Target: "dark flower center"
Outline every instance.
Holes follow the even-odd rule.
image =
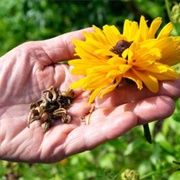
[[[117,42],[115,46],[111,49],[112,52],[119,55],[119,57],[122,57],[122,54],[125,49],[129,48],[132,42],[130,42],[123,40],[121,40]]]
[[[116,54],[120,57],[122,57],[122,54],[125,49],[129,48],[132,43],[132,41],[130,42],[123,40],[121,40],[117,42],[115,46],[111,49],[112,52]],[[118,84],[116,88],[118,88],[120,84],[125,84],[123,83],[128,84],[133,84],[135,83],[131,80],[127,78],[123,78],[123,80]],[[116,83],[116,79],[115,79],[113,83]]]

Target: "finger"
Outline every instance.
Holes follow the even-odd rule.
[[[142,90],[138,90],[136,86],[137,85],[126,85],[118,88],[113,91],[113,92],[106,95],[101,99],[96,99],[96,104],[100,107],[110,106],[110,107],[114,106],[114,107],[125,103],[134,102],[145,99],[145,98],[159,96],[159,95],[163,95],[168,96],[174,99],[178,98],[180,95],[180,79],[179,79],[175,81],[165,81],[160,83],[160,88],[158,93],[156,93],[150,92],[145,86]]]
[[[83,40],[84,38],[83,33],[81,32],[87,31],[91,31],[94,29],[90,28],[86,28],[81,30],[75,31],[58,36],[51,39],[46,40],[42,41],[41,40],[41,45],[44,50],[48,56],[52,61],[54,63],[58,63],[56,62],[68,60],[74,58],[74,46],[72,42],[73,39],[78,39]]]
[[[114,107],[110,108],[104,108],[105,112],[106,110],[106,115],[108,115],[108,113],[121,113],[129,111],[134,113],[137,116],[138,120],[138,124],[144,124],[152,121],[155,120],[163,119],[170,116],[173,112],[175,107],[173,99],[167,96],[158,96],[156,97],[151,97],[144,100],[141,100],[137,102],[130,103],[124,104],[115,108]]]
[[[145,124],[151,121],[164,119],[170,116],[174,111],[175,107],[174,100],[171,98],[167,96],[160,96],[156,97],[151,97],[147,99],[134,104],[134,109],[132,106],[132,109],[138,118],[138,124]]]
[[[105,142],[112,139],[116,138],[120,136],[128,131],[137,124],[137,120],[135,115],[130,112],[126,112],[121,114],[120,113],[114,114],[112,114],[108,116],[104,119],[100,119],[100,115],[98,118],[96,123],[93,123],[89,125],[85,125],[80,127],[75,131],[70,134],[69,134],[65,147],[66,151],[65,153],[67,156],[78,153],[83,151],[92,149]],[[92,116],[93,120],[94,116]]]
[[[162,83],[161,82],[160,90],[158,94],[165,95],[169,96],[175,99],[179,97],[180,97],[180,78],[174,81],[166,81]]]

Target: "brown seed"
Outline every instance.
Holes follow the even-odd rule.
[[[41,124],[42,131],[43,130],[45,132],[52,126],[52,122],[51,121],[47,121]]]
[[[68,115],[63,115],[61,121],[64,123],[70,123],[72,119],[72,117],[71,116],[67,114]]]
[[[55,88],[52,86],[46,90],[42,92],[42,96],[40,100],[30,105],[30,110],[28,120],[28,127],[33,122],[37,120],[41,122],[42,129],[45,131],[46,131],[52,126],[55,121],[60,120],[64,123],[69,123],[71,120],[72,119],[70,115],[67,114],[67,109],[71,104],[72,100],[74,96],[74,92],[75,91],[71,90],[60,92],[59,89]]]
[[[74,98],[74,91],[71,89],[66,90],[68,91],[62,91],[61,95],[66,97],[73,98]]]
[[[41,122],[46,122],[44,121],[48,120],[48,113],[46,112],[44,112],[41,116],[40,118]]]

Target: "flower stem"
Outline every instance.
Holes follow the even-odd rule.
[[[147,141],[151,144],[152,143],[151,132],[150,134],[149,124],[147,123],[148,124],[144,124],[143,127],[144,131],[144,135]]]
[[[170,5],[168,0],[165,0],[165,4],[168,16],[170,21],[171,21],[171,14],[170,9]]]

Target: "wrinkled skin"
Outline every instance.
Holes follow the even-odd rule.
[[[82,31],[75,31],[48,40],[25,43],[15,48],[0,58],[0,159],[30,163],[34,162],[49,163],[56,162],[71,155],[79,153],[83,151],[90,150],[107,141],[118,137],[124,134],[135,126],[147,123],[157,119],[162,119],[171,115],[174,110],[174,99],[180,96],[180,80],[161,83],[160,91],[156,94],[151,93],[145,88],[140,91],[133,85],[128,85],[117,89],[102,99],[97,99],[93,105],[95,108],[91,115],[88,115],[91,108],[87,104],[89,93],[79,90],[75,90],[75,97],[71,106],[67,112],[74,118],[70,124],[64,124],[59,121],[45,133],[41,129],[40,123],[36,121],[31,124],[30,128],[27,127],[29,108],[29,104],[40,99],[42,91],[53,85],[61,90],[66,90],[72,82],[79,78],[71,75],[69,65],[56,64],[57,62],[67,60],[74,58],[74,47],[71,42],[72,39],[83,39]],[[90,124],[88,125],[85,123],[90,116]],[[92,31],[89,27],[86,31]]]

